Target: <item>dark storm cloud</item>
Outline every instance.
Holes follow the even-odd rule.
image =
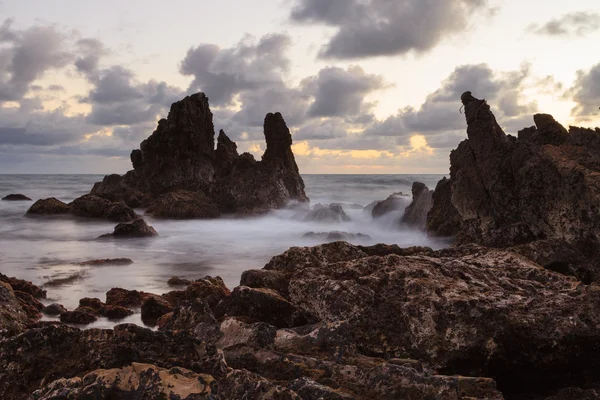
[[[384,82],[382,76],[367,74],[361,67],[355,66],[346,70],[335,67],[323,68],[316,77],[307,79],[304,83],[305,89],[313,93],[315,99],[308,111],[308,115],[312,117],[343,117],[356,116],[368,113],[373,105],[364,102],[365,96],[384,87]]]
[[[560,17],[551,20],[543,24],[533,24],[527,29],[531,32],[542,35],[555,36],[582,36],[600,30],[600,14],[595,12],[577,12],[564,15]]]
[[[587,71],[581,70],[577,72],[577,78],[573,86],[565,93],[565,97],[573,101],[577,104],[572,110],[571,114],[576,117],[583,120],[599,115],[600,99],[600,64],[598,64]]]
[[[422,53],[430,50],[447,37],[465,30],[469,27],[469,18],[477,12],[490,10],[486,0],[361,0],[296,0],[291,13],[292,21],[312,24],[319,23],[337,28],[337,31],[326,45],[321,49],[320,56],[324,58],[349,59],[404,54],[411,51]]]
[[[4,45],[0,50],[0,101],[18,101],[29,91],[30,87],[35,80],[41,78],[48,70],[64,68],[73,59],[73,55],[67,50],[63,36],[57,29],[51,26],[34,26],[25,30],[16,30],[12,28],[12,20],[6,20],[0,27],[0,45]]]
[[[98,69],[101,58],[108,53],[108,51],[102,42],[93,38],[86,38],[77,40],[78,56],[74,63],[77,70],[81,73],[93,78]]]

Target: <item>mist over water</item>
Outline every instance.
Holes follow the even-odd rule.
[[[312,204],[345,203],[344,208],[353,221],[341,223],[308,222],[294,219],[295,210],[277,210],[266,216],[256,218],[182,221],[159,220],[145,216],[148,223],[156,228],[160,236],[156,238],[123,240],[97,240],[98,236],[111,232],[115,226],[114,222],[75,218],[70,216],[46,218],[23,216],[32,203],[0,201],[0,273],[31,281],[40,286],[52,279],[76,277],[72,282],[54,287],[44,287],[48,292],[47,304],[58,302],[70,310],[77,307],[79,299],[85,297],[96,297],[104,301],[106,292],[115,286],[160,294],[172,290],[167,284],[170,277],[175,276],[196,279],[209,275],[222,277],[229,288],[237,287],[243,270],[262,268],[272,257],[294,246],[313,246],[324,242],[303,237],[304,233],[339,231],[369,235],[372,240],[357,240],[352,243],[367,245],[379,243],[397,244],[403,247],[421,245],[437,248],[446,247],[446,242],[429,238],[423,233],[400,227],[397,221],[401,213],[376,220],[360,208],[376,200],[383,200],[396,191],[410,194],[412,182],[419,181],[433,189],[443,175],[305,175],[306,191]],[[22,193],[34,199],[54,197],[67,202],[89,192],[94,183],[102,179],[102,175],[0,175],[0,197],[13,193]],[[122,257],[131,258],[135,264],[124,266],[79,266],[73,264],[87,260]],[[103,318],[88,327],[109,327],[115,324]],[[140,315],[138,313],[120,322],[141,323]]]

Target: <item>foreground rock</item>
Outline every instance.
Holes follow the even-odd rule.
[[[221,213],[254,214],[282,207],[290,200],[307,201],[302,180],[291,149],[292,137],[280,113],[268,114],[265,119],[264,130],[267,148],[260,162],[248,153],[238,155],[236,144],[230,140],[224,132],[220,131],[216,151],[215,146],[213,119],[206,95],[198,93],[173,104],[167,118],[159,121],[156,131],[131,153],[131,159],[134,169],[122,177],[111,175],[106,177],[92,189],[91,194],[114,201],[123,201],[132,206],[149,205],[154,216],[168,218],[215,218]]]
[[[55,198],[50,198],[46,199],[42,199],[35,202],[28,210],[26,214],[29,215],[53,215],[66,214],[70,212],[70,206],[66,204]]]
[[[103,398],[154,399],[164,398],[169,399],[175,398],[182,399],[211,399],[213,394],[214,379],[211,375],[198,374],[182,368],[174,368],[167,370],[148,364],[133,363],[132,365],[122,368],[107,370],[97,370],[88,374],[82,378],[60,379],[47,385],[33,394],[33,398],[41,400],[45,399],[68,398]]]
[[[595,269],[600,269],[600,153],[600,128],[596,130],[572,127],[568,131],[547,114],[534,114],[535,126],[521,130],[518,137],[507,136],[499,126],[486,101],[474,97],[467,91],[462,97],[468,127],[467,131],[468,139],[462,142],[451,154],[451,202],[460,216],[457,239],[457,243],[475,243],[497,247],[508,247],[534,242],[538,240],[558,240],[574,247],[590,261]],[[434,232],[446,231],[433,216],[443,214],[438,209],[448,202],[435,203],[428,229]]]
[[[384,247],[364,248],[338,242],[311,248],[294,248],[270,261],[263,272],[279,274],[279,280],[254,280],[254,285],[260,288],[262,282],[273,283],[287,293],[284,298],[297,310],[327,323],[347,322],[346,330],[361,353],[388,359],[403,358],[416,359],[444,374],[491,377],[497,380],[499,387],[508,398],[526,393],[543,394],[560,388],[600,383],[600,351],[595,344],[600,337],[600,291],[597,286],[587,286],[571,278],[548,271],[515,253],[473,246],[437,251],[415,249],[404,256],[394,254],[397,250],[391,245],[387,255]],[[271,285],[265,285],[271,290],[277,290]]]
[[[143,219],[139,218],[130,223],[122,223],[117,225],[114,230],[113,233],[102,235],[101,238],[105,238],[112,237],[121,239],[136,238],[141,238],[154,237],[159,235],[154,228],[146,223]]]
[[[32,199],[22,194],[9,194],[1,199],[1,200],[6,201],[31,201]]]
[[[0,281],[0,337],[12,336],[22,332],[29,320],[27,313],[23,309],[11,286],[7,283]]]

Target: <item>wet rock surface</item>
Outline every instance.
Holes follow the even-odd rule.
[[[129,222],[133,221],[138,217],[134,210],[132,209],[123,202],[113,202],[103,198],[93,195],[85,195],[76,199],[69,205],[72,213],[76,216],[90,218],[102,218],[117,222]]]
[[[346,240],[344,241],[353,240],[357,240],[366,241],[371,240],[371,236],[360,233],[353,233],[338,231],[332,231],[330,232],[321,232],[317,233],[313,232],[309,232],[303,235],[303,238],[330,241],[335,241]]]
[[[366,208],[371,210],[371,214],[374,218],[378,218],[383,216],[392,212],[396,212],[403,211],[407,204],[407,200],[408,196],[402,193],[394,193],[385,200],[377,202],[367,206]]]
[[[222,214],[253,215],[284,206],[290,200],[307,201],[302,180],[291,149],[292,141],[291,135],[280,113],[271,113],[266,116],[264,123],[266,150],[260,162],[248,153],[238,154],[236,144],[220,130],[215,151],[213,115],[209,108],[208,99],[203,93],[197,93],[173,104],[167,118],[160,120],[154,133],[140,144],[140,149],[131,151],[131,159],[134,169],[121,177],[113,175],[107,176],[92,189],[91,194],[114,201],[122,201],[131,206],[150,206],[150,210],[156,217],[181,219],[196,218],[215,218]]]
[[[328,205],[316,204],[313,208],[304,218],[305,221],[334,222],[343,222],[350,221],[351,219],[339,204],[332,203]]]

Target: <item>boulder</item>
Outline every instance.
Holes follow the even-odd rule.
[[[58,397],[66,399],[90,398],[99,399],[184,399],[215,399],[217,385],[214,378],[210,375],[198,374],[186,369],[176,367],[168,370],[150,364],[132,363],[130,366],[106,370],[97,370],[89,373],[82,378],[76,377],[69,379],[59,379],[46,385],[33,393],[33,398],[40,400],[54,400]]]
[[[401,219],[402,223],[424,230],[426,229],[427,216],[432,206],[432,197],[433,191],[429,190],[423,183],[418,182],[414,182],[412,188],[412,202],[407,206]]]
[[[167,218],[215,218],[221,213],[233,213],[243,215],[251,215],[282,207],[290,200],[307,201],[302,180],[291,149],[292,139],[281,113],[268,114],[265,119],[264,127],[267,149],[261,161],[257,162],[248,152],[238,156],[236,144],[221,130],[215,147],[213,115],[209,108],[208,99],[203,93],[197,93],[172,104],[168,117],[160,120],[154,133],[140,144],[140,148],[131,152],[131,160],[134,169],[121,177],[113,175],[106,177],[92,189],[92,194],[114,201],[150,205],[155,216]]]
[[[547,114],[534,114],[534,126],[520,131],[517,138],[504,134],[486,101],[475,98],[470,92],[465,92],[461,99],[465,109],[468,139],[464,140],[450,155],[450,172],[452,204],[460,216],[460,224],[457,228],[457,244],[474,243],[496,247],[506,247],[522,245],[540,240],[561,241],[576,248],[596,269],[600,268],[600,163],[600,129],[588,129],[572,127],[567,130]],[[432,215],[443,215],[444,202],[436,203]]]
[[[82,307],[72,311],[68,311],[60,314],[60,321],[64,323],[80,325],[86,325],[94,322],[98,319],[93,309],[86,307]]]
[[[100,311],[101,315],[104,316],[110,320],[114,321],[121,320],[129,316],[134,314],[134,312],[125,307],[113,305],[105,305]]]
[[[320,204],[316,204],[313,208],[304,218],[305,221],[332,222],[346,222],[352,220],[345,212],[342,207],[338,204],[332,204],[325,206]]]
[[[9,277],[5,275],[0,273],[0,281],[8,283],[12,288],[16,291],[27,293],[31,295],[37,299],[42,299],[46,298],[46,291],[35,285],[32,282],[23,280],[13,277]]]
[[[506,398],[535,394],[539,395],[563,388],[596,385],[600,383],[600,349],[595,345],[600,337],[600,289],[595,285],[588,286],[574,279],[545,269],[517,253],[472,245],[437,251],[415,249],[403,256],[395,254],[392,246],[388,255],[382,247],[375,250],[378,255],[369,255],[369,248],[353,246],[343,241],[310,248],[293,248],[271,260],[265,268],[286,275],[289,294],[284,298],[297,310],[326,323],[346,321],[348,333],[361,353],[386,359],[401,358],[417,359],[444,375],[486,376],[495,379]]]
[[[12,336],[21,333],[29,321],[29,318],[27,314],[23,309],[11,286],[7,282],[0,281],[0,337]]]
[[[368,205],[365,209],[366,210],[370,209],[373,218],[378,218],[383,216],[391,212],[397,212],[405,209],[406,207],[408,195],[406,195],[403,193],[394,193],[385,200],[372,203]]]
[[[49,198],[45,199],[41,199],[37,201],[30,207],[26,213],[28,215],[53,215],[66,214],[70,212],[70,206],[66,204],[55,198]]]
[[[104,218],[116,222],[129,222],[134,220],[138,217],[134,210],[129,207],[123,202],[112,202],[103,198],[94,195],[88,194],[75,199],[70,205],[71,211],[75,216],[91,218]]]
[[[141,307],[141,313],[142,321],[147,325],[152,326],[156,325],[159,318],[168,313],[173,311],[173,307],[166,301],[160,298],[152,296],[144,300]]]
[[[152,295],[148,293],[142,292],[135,290],[130,290],[119,288],[111,288],[106,294],[106,305],[126,307],[141,307],[144,300]]]
[[[183,219],[209,219],[218,218],[220,214],[219,208],[205,195],[199,192],[177,191],[161,195],[151,202],[146,211],[147,214],[151,214],[156,218]]]
[[[49,316],[58,316],[67,311],[65,307],[60,304],[54,303],[52,303],[42,309],[42,313]]]
[[[6,201],[31,201],[32,199],[22,194],[9,194],[1,199],[1,200]]]
[[[129,223],[121,223],[116,226],[113,233],[102,235],[101,238],[113,237],[122,239],[133,238],[142,238],[159,236],[155,229],[147,224],[144,220],[140,218],[133,221]]]

